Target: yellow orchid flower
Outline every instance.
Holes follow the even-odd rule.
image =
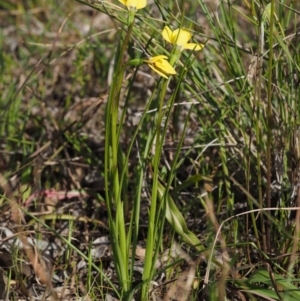
[[[136,10],[141,9],[145,7],[147,3],[147,0],[119,0],[119,2],[120,2],[126,6],[127,6],[128,10],[134,9]]]
[[[198,51],[204,48],[204,44],[189,43],[187,42],[191,39],[192,35],[193,34],[189,31],[184,29],[177,29],[173,31],[167,26],[165,26],[162,32],[162,35],[164,39],[174,45],[179,46],[180,50],[187,49],[194,50]]]
[[[163,55],[157,55],[159,56],[152,57],[145,61],[149,66],[152,69],[157,73],[163,77],[167,79],[168,79],[168,76],[171,75],[176,74],[176,72],[175,70],[170,64],[167,60],[168,59],[167,56]]]

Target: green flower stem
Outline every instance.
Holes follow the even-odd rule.
[[[148,291],[150,279],[152,279],[153,274],[157,255],[157,247],[156,242],[160,241],[156,234],[160,231],[156,226],[161,218],[161,214],[157,214],[157,205],[159,178],[159,168],[162,149],[163,143],[164,135],[161,131],[163,113],[162,109],[168,85],[170,79],[166,79],[162,78],[162,85],[158,105],[158,110],[156,124],[155,147],[155,153],[153,163],[153,180],[151,196],[151,202],[149,216],[149,221],[147,237],[146,250],[145,263],[143,275],[143,282],[144,284],[142,288],[142,300],[146,300],[147,298]],[[162,220],[160,226],[164,224]]]
[[[131,26],[134,22],[134,21],[136,10],[129,10],[128,19],[128,26]]]
[[[119,168],[123,168],[122,162],[118,162],[119,143],[120,133],[122,125],[118,125],[118,113],[121,90],[123,82],[125,65],[123,59],[131,34],[133,26],[133,21],[128,29],[127,33],[121,38],[116,56],[116,61],[112,84],[110,88],[106,110],[105,139],[105,182],[106,204],[108,210],[110,235],[113,252],[114,262],[120,285],[121,295],[125,296],[130,292],[131,284],[130,276],[128,272],[128,267],[129,253],[126,242],[126,231],[124,215],[124,205],[121,199],[121,195],[122,187],[120,187]],[[113,209],[116,212],[114,217]]]
[[[177,47],[175,47],[175,50],[171,53],[170,60],[170,65],[174,67],[174,65],[175,67],[180,58],[181,54],[181,50]]]
[[[161,241],[160,237],[162,237],[165,218],[166,217],[165,213],[166,205],[166,198],[162,196],[159,210],[157,205],[158,193],[160,185],[159,180],[159,169],[162,150],[164,137],[165,132],[161,133],[162,121],[164,113],[162,109],[167,89],[170,79],[163,79],[160,94],[157,106],[156,134],[155,139],[155,153],[153,161],[153,180],[151,196],[151,202],[149,216],[149,223],[147,237],[146,250],[145,263],[143,277],[143,283],[141,300],[147,300],[147,295],[149,290],[150,280],[153,276],[154,272],[155,264],[158,254],[159,242]],[[170,57],[169,64],[174,67],[179,60],[182,51],[176,47]]]

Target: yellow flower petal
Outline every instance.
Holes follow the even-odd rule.
[[[185,49],[193,50],[198,51],[204,48],[204,45],[203,44],[189,43],[185,45]]]
[[[164,77],[164,78],[168,78],[169,75],[176,74],[176,72],[175,70],[170,64],[167,60],[167,56],[163,55],[157,55],[159,56],[152,57],[147,60],[144,61],[147,62],[150,68],[152,69],[160,75]]]
[[[162,32],[162,35],[165,40],[170,43],[172,43],[172,30],[167,26],[165,26]]]
[[[158,69],[163,71],[164,73],[169,74],[176,74],[176,72],[174,68],[170,65],[168,61],[164,60],[160,60],[160,61],[155,62],[154,66]]]
[[[191,38],[192,34],[188,31],[183,29],[177,29],[173,31],[172,35],[173,43],[171,44],[175,44],[184,48],[185,48],[185,46]]]
[[[189,43],[187,42],[192,38],[192,34],[190,31],[180,28],[173,31],[167,26],[165,26],[162,32],[162,35],[165,40],[170,43],[179,47],[179,49],[183,50],[184,49],[189,49],[199,51],[205,46],[201,44]]]
[[[119,2],[120,2],[126,6],[127,6],[128,9],[133,8],[137,9],[141,9],[145,7],[147,4],[147,0],[119,0]]]
[[[162,60],[158,62],[157,61],[157,66],[161,69],[163,69],[166,73],[171,74],[176,74],[176,71],[175,70],[170,64],[167,60]]]
[[[153,66],[154,65],[149,64],[149,67],[161,76],[167,79],[168,79],[168,76],[162,72],[158,69]]]
[[[155,63],[155,62],[163,59],[167,60],[165,59],[169,58],[165,55],[160,55],[153,57],[149,58],[147,62],[151,63]]]

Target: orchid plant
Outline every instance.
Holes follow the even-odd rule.
[[[147,0],[118,0],[128,9],[128,28],[122,32],[114,69],[113,82],[110,90],[106,112],[105,165],[105,179],[106,205],[108,209],[110,232],[115,266],[121,287],[121,300],[130,299],[130,292],[132,291],[133,263],[129,261],[130,254],[135,252],[137,241],[138,230],[133,231],[133,221],[137,230],[138,229],[139,217],[139,204],[134,205],[136,209],[132,214],[129,230],[126,224],[127,206],[123,196],[124,185],[123,178],[128,166],[120,157],[120,133],[123,121],[118,114],[119,104],[125,69],[129,66],[138,66],[145,63],[162,78],[158,86],[159,92],[155,103],[157,107],[156,117],[152,122],[154,127],[150,131],[147,145],[153,145],[154,149],[153,174],[152,180],[151,203],[149,210],[149,226],[147,236],[145,262],[143,276],[143,284],[141,290],[141,300],[147,300],[150,282],[154,274],[155,262],[158,255],[159,246],[157,242],[161,238],[165,218],[182,237],[186,237],[186,233],[181,232],[180,228],[174,224],[178,218],[182,220],[179,210],[171,204],[167,205],[168,199],[159,193],[161,186],[159,182],[159,165],[165,133],[161,126],[164,117],[169,118],[162,108],[165,101],[167,90],[171,77],[177,74],[175,66],[181,52],[185,49],[200,51],[205,45],[189,42],[192,36],[191,32],[182,28],[172,31],[167,25],[162,31],[162,37],[168,42],[174,45],[175,50],[168,59],[168,55],[160,54],[141,59],[135,59],[125,63],[123,55],[130,40],[137,11],[144,8],[147,4]],[[198,239],[190,234],[188,241],[196,245],[201,245]],[[167,100],[167,106],[172,107],[177,92]],[[165,213],[167,207],[169,214]]]

